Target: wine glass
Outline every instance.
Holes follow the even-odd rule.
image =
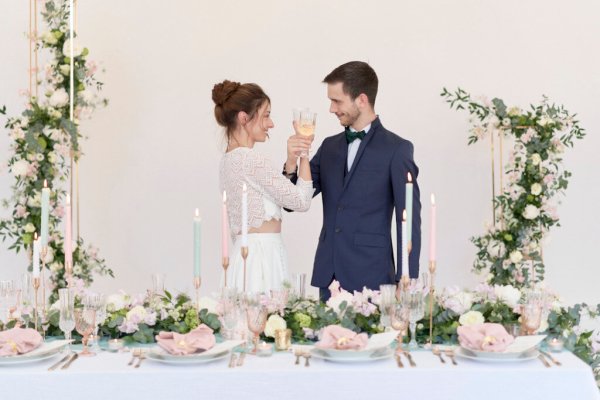
[[[74,292],[70,289],[64,288],[59,290],[59,327],[64,334],[65,339],[69,341],[68,347],[70,353],[70,349],[71,331],[75,328],[74,309]]]
[[[91,340],[92,340],[91,347],[96,351],[100,350],[98,334],[100,326],[105,322],[106,318],[106,297],[102,294],[88,294],[84,299],[83,304],[87,307],[93,309],[96,313],[95,322],[96,322]]]
[[[533,303],[529,303],[522,306],[522,315],[521,313],[522,327],[525,335],[534,335],[539,328],[541,324],[542,308],[540,304]]]
[[[89,336],[93,331],[96,325],[95,317],[96,315],[96,310],[92,308],[85,307],[76,309],[74,314],[75,318],[75,327],[78,333],[82,335],[83,350],[78,354],[81,356],[94,356],[97,354],[89,350],[88,346]]]
[[[296,122],[297,128],[300,135],[311,138],[313,139],[316,125],[316,119],[317,113],[311,112],[309,108],[306,108],[301,110],[294,110],[294,122]],[[308,157],[308,152],[302,151],[299,157]]]
[[[247,319],[248,329],[254,334],[253,341],[254,346],[251,354],[257,354],[259,338],[260,334],[264,331],[266,324],[268,313],[267,309],[260,300],[260,295],[253,298],[248,298],[246,306]]]
[[[396,285],[390,284],[380,285],[380,302],[381,322],[385,328],[390,326],[390,318],[391,310],[393,306],[396,302]]]
[[[398,345],[398,349],[401,349],[403,342],[403,338],[406,334],[409,322],[409,308],[403,303],[397,303],[392,306],[390,315],[391,327],[399,332],[397,337]]]
[[[152,281],[153,285],[152,296],[150,297],[154,297],[156,296],[160,293],[164,293],[165,287],[165,274],[157,273],[153,274],[152,275]]]
[[[418,345],[416,341],[416,323],[424,317],[424,293],[419,290],[410,290],[402,293],[403,301],[407,306],[409,310],[409,326],[411,334],[411,339],[408,345],[409,349],[413,350],[418,348]]]

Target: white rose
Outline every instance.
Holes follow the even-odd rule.
[[[535,183],[531,186],[530,190],[533,195],[536,196],[542,193],[542,188],[541,184],[537,183]]]
[[[106,301],[107,306],[107,310],[111,312],[118,311],[126,307],[126,299],[124,295],[120,294],[111,294],[113,295],[109,295]]]
[[[44,155],[41,153],[37,153],[36,156],[36,160],[40,162],[44,160]]]
[[[532,205],[527,205],[525,209],[522,214],[522,216],[526,219],[532,220],[538,217],[540,213],[539,209],[536,206]]]
[[[465,292],[459,292],[449,298],[444,304],[445,307],[451,310],[457,314],[462,314],[471,308],[473,303],[473,297],[471,293]]]
[[[494,293],[497,299],[512,308],[516,307],[521,297],[520,291],[516,288],[510,285],[503,286],[496,285],[494,288]]]
[[[50,264],[50,270],[55,273],[62,269],[62,265],[57,262],[53,262],[55,263]]]
[[[48,161],[53,164],[56,163],[56,153],[52,151],[48,153]]]
[[[349,292],[345,291],[341,291],[341,293],[331,297],[327,302],[326,304],[337,313],[339,313],[341,304],[345,301],[349,306],[352,303],[353,297]]]
[[[469,311],[459,317],[459,323],[463,326],[470,326],[479,324],[483,324],[485,321],[484,317],[482,313],[478,311]]]
[[[511,120],[508,118],[504,118],[502,121],[502,125],[505,127],[507,127],[511,126]]]
[[[93,91],[88,90],[84,90],[80,92],[79,91],[78,95],[81,99],[87,103],[91,103],[94,99],[94,93],[91,92]]]
[[[57,39],[53,33],[48,31],[42,34],[42,40],[46,43],[52,45],[56,44],[57,43]]]
[[[40,192],[36,192],[34,195],[34,196],[28,198],[27,203],[28,206],[33,207],[40,207],[41,205],[41,194]]]
[[[538,248],[539,246],[537,242],[531,242],[529,245],[530,252],[535,252]]]
[[[517,264],[521,262],[523,258],[523,256],[521,252],[517,250],[516,250],[510,253],[510,261],[515,264]]]
[[[143,306],[139,305],[134,307],[129,311],[127,312],[126,317],[127,320],[132,320],[143,321],[145,318],[147,314],[146,310]]]
[[[265,336],[269,337],[274,338],[276,330],[283,330],[287,328],[287,325],[285,320],[277,314],[272,314],[268,319],[264,331]]]
[[[35,232],[36,228],[35,227],[32,223],[29,223],[24,226],[24,231],[30,233]]]
[[[532,165],[536,166],[540,164],[542,160],[540,155],[537,153],[535,153],[531,155],[531,157]]]
[[[47,246],[47,251],[45,259],[45,263],[48,264],[52,263],[54,260],[54,252],[52,248],[53,247]]]
[[[545,115],[544,114],[538,123],[542,126],[545,126],[549,124],[554,123],[554,120],[551,118]]]
[[[487,249],[488,254],[493,258],[497,258],[502,257],[505,253],[506,251],[504,243],[493,240],[488,244]]]
[[[69,100],[69,95],[64,88],[60,88],[53,93],[49,100],[49,104],[53,107],[57,107],[59,108],[64,106],[68,104]],[[49,113],[51,113],[50,110]]]
[[[31,164],[25,160],[19,160],[15,162],[11,165],[11,170],[16,177],[20,177],[26,175],[29,169],[29,165]]]
[[[70,39],[68,39],[64,42],[63,49],[63,53],[66,57],[70,57],[71,55],[70,43]],[[82,54],[82,50],[78,44],[76,39],[74,39],[73,48],[73,56],[76,57]]]
[[[70,71],[70,65],[68,64],[63,64],[59,66],[59,70],[61,74],[66,76],[69,75]]]
[[[209,297],[204,296],[206,297],[201,297],[199,300],[199,307],[202,311],[202,309],[207,309],[208,312],[216,314],[217,312],[217,308],[219,304],[217,301]]]
[[[499,123],[500,125],[500,120],[494,115],[492,115],[488,120],[488,126],[494,127],[498,127]]]
[[[81,265],[77,264],[75,264],[73,268],[73,273],[76,275],[80,275],[82,272],[83,271]]]

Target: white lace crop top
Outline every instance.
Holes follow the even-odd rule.
[[[220,168],[220,185],[221,193],[224,189],[227,194],[227,206],[231,235],[234,242],[236,238],[241,232],[241,209],[243,184],[246,183],[248,192],[248,228],[258,228],[266,221],[273,219],[282,220],[282,207],[297,211],[307,211],[310,207],[312,196],[314,192],[312,181],[304,181],[299,177],[296,186],[272,166],[269,160],[262,154],[254,149],[239,147],[225,154],[222,158]]]

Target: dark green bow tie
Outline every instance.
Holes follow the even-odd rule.
[[[358,139],[362,140],[366,134],[366,132],[365,131],[355,132],[351,131],[347,126],[345,130],[346,139],[348,144],[352,143],[354,140]]]

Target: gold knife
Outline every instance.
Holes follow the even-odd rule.
[[[72,363],[78,358],[78,353],[74,353],[70,359],[61,367],[61,369],[65,369],[69,368]]]
[[[52,371],[54,370],[60,365],[72,356],[72,353],[70,353],[64,356],[64,357],[54,364],[48,368],[48,371]]]

